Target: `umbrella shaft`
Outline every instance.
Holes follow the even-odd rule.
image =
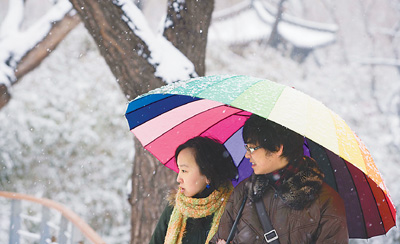
[[[231,229],[230,233],[226,241],[226,243],[229,243],[233,238],[235,231],[236,233],[237,224],[239,220],[240,219],[246,202],[247,198],[247,194],[245,194],[243,201],[239,210],[238,215],[237,215],[233,225]]]

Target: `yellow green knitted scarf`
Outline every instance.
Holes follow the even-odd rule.
[[[181,244],[186,228],[186,222],[188,218],[202,218],[214,214],[212,224],[205,244],[208,244],[217,231],[220,219],[224,211],[228,199],[233,190],[232,183],[227,187],[221,187],[217,190],[214,190],[207,198],[198,198],[186,197],[182,192],[178,191],[175,197],[175,206],[171,215],[164,243],[167,244]]]

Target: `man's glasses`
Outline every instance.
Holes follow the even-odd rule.
[[[250,154],[254,152],[256,150],[260,148],[261,148],[261,146],[253,147],[249,147],[248,145],[244,145],[244,147]]]

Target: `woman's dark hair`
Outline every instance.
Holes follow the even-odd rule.
[[[205,175],[210,181],[210,185],[217,190],[221,185],[224,185],[230,182],[230,180],[235,179],[238,173],[236,167],[230,154],[225,147],[225,146],[216,140],[207,137],[203,137],[197,136],[178,146],[175,152],[175,162],[179,154],[183,149],[190,148],[194,149],[195,153],[195,159],[200,169],[201,174]]]
[[[295,159],[303,157],[304,149],[303,151],[304,137],[297,133],[289,129],[274,122],[261,117],[257,115],[253,114],[245,123],[243,129],[243,138],[246,144],[250,143],[261,147],[271,152],[275,152],[279,150],[280,146],[283,145],[283,151],[282,156],[287,158],[289,162]]]

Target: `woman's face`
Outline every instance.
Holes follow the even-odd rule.
[[[179,171],[177,178],[177,182],[179,183],[180,190],[184,195],[188,197],[192,197],[197,194],[203,191],[206,187],[208,180],[205,175],[200,174],[200,169],[195,159],[195,153],[194,149],[190,148],[184,148],[178,155],[177,159],[177,163]]]
[[[246,151],[245,157],[249,159],[252,165],[255,174],[267,174],[275,171],[285,167],[288,163],[288,162],[285,158],[281,157],[283,149],[282,145],[279,150],[275,152],[271,152],[263,148],[258,148],[260,149],[254,150],[252,154],[248,151]],[[248,147],[256,148],[257,146],[258,145],[248,143]]]

